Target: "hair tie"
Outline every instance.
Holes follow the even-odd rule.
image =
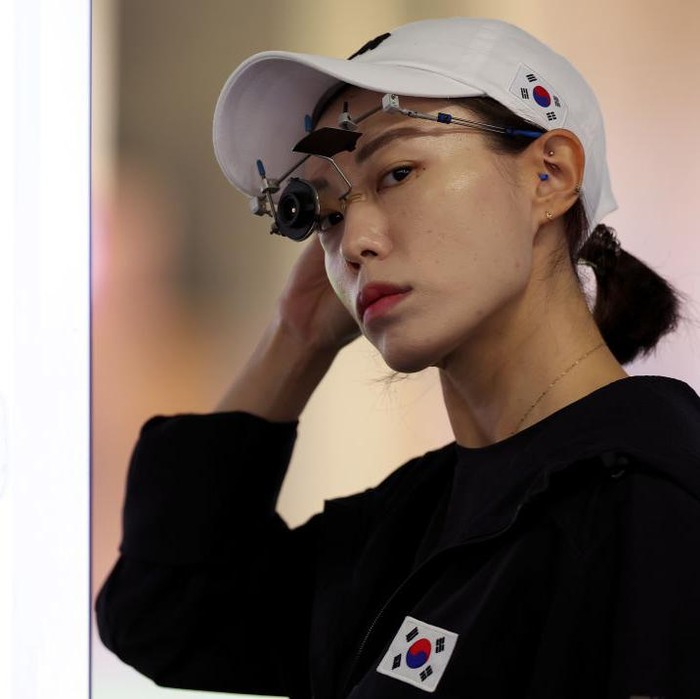
[[[616,266],[621,250],[621,246],[614,230],[601,223],[595,228],[582,247],[578,256],[579,262],[592,267],[597,275],[604,275],[612,273]]]

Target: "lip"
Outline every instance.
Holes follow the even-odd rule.
[[[386,312],[402,299],[411,289],[410,287],[378,282],[374,282],[364,286],[358,296],[356,305],[358,317],[365,323],[369,319],[369,315],[376,317]]]
[[[404,299],[408,292],[402,292],[381,297],[376,301],[367,307],[364,312],[362,318],[363,326],[368,327],[374,321],[384,316],[399,303]]]

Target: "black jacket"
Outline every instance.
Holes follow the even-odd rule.
[[[243,413],[155,418],[144,426],[128,475],[122,555],[98,597],[97,610],[101,639],[121,658],[162,685],[236,692],[361,699],[433,696],[478,699],[628,699],[635,697],[700,698],[700,399],[685,383],[658,377],[635,377],[612,383],[507,440],[483,449],[465,449],[453,444],[410,461],[373,490],[326,503],[325,510],[301,527],[290,531],[274,510],[293,444],[296,425],[271,423]]]

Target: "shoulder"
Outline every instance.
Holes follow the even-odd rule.
[[[607,391],[601,394],[595,409],[603,411],[596,420],[619,434],[618,439],[626,439],[644,446],[650,451],[658,451],[662,453],[688,453],[700,458],[700,397],[688,384],[674,379],[658,376],[633,376],[610,385]]]
[[[646,557],[672,557],[679,563],[692,551],[700,548],[700,500],[694,486],[700,466],[698,460],[676,461],[633,455],[629,451],[609,450],[585,459],[575,460],[551,475],[549,488],[542,493],[548,520],[554,523],[561,537],[577,551],[615,550],[624,557],[637,552],[640,564]]]
[[[674,559],[681,565],[688,552],[700,550],[700,497],[696,487],[700,465],[699,460],[673,461],[656,458],[649,460],[640,455],[619,454],[606,454],[608,461],[604,486],[597,491],[603,506],[613,517],[609,533],[615,536],[622,557],[634,555],[635,550],[640,556],[640,562],[655,558]]]
[[[529,444],[527,457],[548,464],[548,470],[559,470],[573,463],[589,459],[611,460],[612,468],[641,476],[632,480],[646,482],[650,479],[675,485],[680,491],[700,500],[700,398],[691,387],[680,381],[663,377],[639,376],[617,381],[596,391],[564,410],[549,430],[544,430]]]

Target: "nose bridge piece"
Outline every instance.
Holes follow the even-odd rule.
[[[343,203],[344,211],[352,203],[360,201],[365,201],[367,198],[365,193],[361,191],[357,192],[353,192],[351,191],[342,199]]]

